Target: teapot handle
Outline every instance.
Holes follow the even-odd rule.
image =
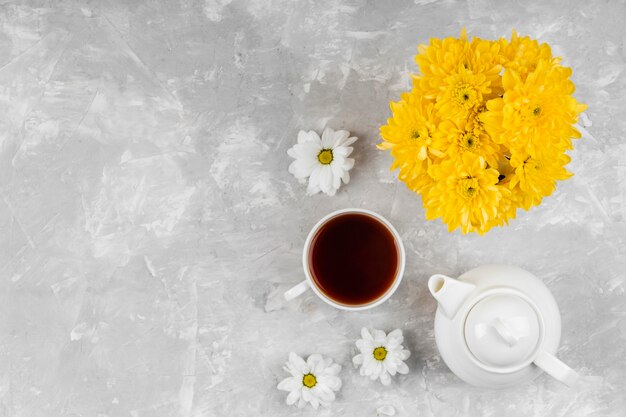
[[[551,376],[569,386],[571,386],[575,383],[579,376],[577,372],[576,372],[553,355],[541,350],[534,360],[535,364]]]

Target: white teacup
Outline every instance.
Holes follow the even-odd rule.
[[[302,259],[304,272],[306,279],[297,285],[288,290],[284,294],[284,298],[289,301],[303,294],[306,290],[310,289],[321,299],[328,304],[340,309],[355,311],[370,309],[383,303],[395,292],[402,279],[405,267],[405,250],[399,234],[390,222],[382,216],[374,212],[368,210],[356,208],[349,208],[336,211],[329,214],[319,220],[309,233],[304,246]],[[320,229],[329,221],[338,216],[352,213],[363,214],[370,216],[384,226],[392,235],[395,241],[396,247],[398,252],[396,273],[392,283],[386,291],[377,298],[365,304],[345,304],[333,299],[324,293],[318,286],[313,278],[309,262],[312,245],[313,240]]]

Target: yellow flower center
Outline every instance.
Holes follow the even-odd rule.
[[[326,165],[330,164],[333,160],[333,153],[331,149],[322,149],[319,153],[317,157],[320,163]]]
[[[418,131],[417,130],[413,130],[411,133],[411,139],[416,140],[420,138],[420,135]]]
[[[459,180],[457,184],[457,193],[462,197],[466,199],[471,199],[477,194],[479,186],[476,178],[469,177],[464,179]]]
[[[460,142],[459,144],[462,149],[468,151],[472,152],[479,148],[480,143],[478,138],[471,133],[467,132],[460,138]]]
[[[534,170],[535,171],[539,170],[543,167],[542,162],[538,160],[531,157],[528,157],[524,162],[524,163],[523,167],[526,172],[530,170]]]
[[[303,385],[309,388],[310,388],[314,387],[317,383],[316,377],[313,374],[309,373],[304,375],[302,381]]]
[[[374,358],[379,361],[383,361],[386,357],[387,356],[387,352],[386,348],[381,346],[374,349],[373,354]]]
[[[476,90],[467,84],[458,84],[452,94],[453,100],[456,104],[462,107],[469,108],[474,107],[477,103],[478,99],[478,95]]]
[[[541,115],[542,111],[541,107],[537,106],[532,110],[533,117],[539,117]]]

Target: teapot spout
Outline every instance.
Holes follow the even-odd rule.
[[[475,288],[475,285],[457,280],[441,274],[435,274],[429,278],[428,286],[431,293],[438,303],[443,313],[447,318],[452,319],[456,314],[469,295]]]

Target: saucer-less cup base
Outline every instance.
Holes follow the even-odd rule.
[[[391,223],[382,216],[374,212],[368,210],[355,208],[349,208],[336,211],[329,214],[323,218],[311,229],[305,242],[302,258],[304,273],[306,279],[284,293],[284,298],[288,301],[294,299],[310,289],[321,299],[328,304],[340,309],[356,311],[369,309],[381,304],[393,295],[402,280],[405,266],[405,250],[401,239],[398,233]],[[393,282],[389,289],[382,295],[378,298],[368,303],[359,305],[353,305],[343,304],[329,297],[320,290],[317,286],[311,275],[309,263],[309,253],[312,241],[319,229],[331,219],[337,216],[351,213],[359,213],[368,215],[376,219],[384,225],[392,233],[398,249],[398,268]]]

